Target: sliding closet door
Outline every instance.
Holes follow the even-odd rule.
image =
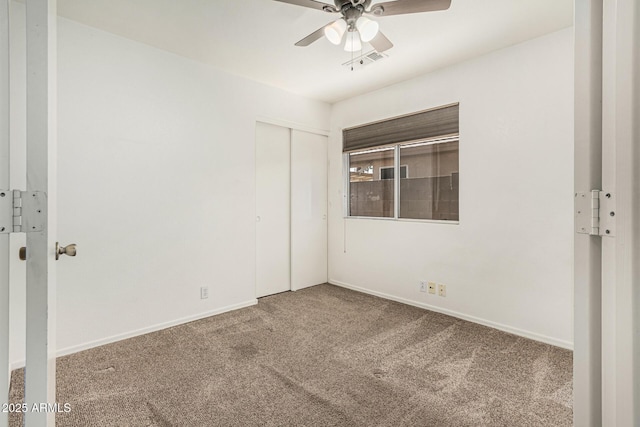
[[[327,137],[300,131],[292,130],[291,155],[291,264],[292,268],[291,288],[295,290],[327,282]]]
[[[290,269],[290,150],[291,133],[290,129],[258,122],[256,126],[256,262],[256,296],[260,297],[286,291],[291,290]]]

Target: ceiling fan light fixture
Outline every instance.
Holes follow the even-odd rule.
[[[358,51],[362,49],[362,45],[361,41],[360,36],[357,31],[350,31],[346,39],[344,50],[348,52],[353,52]]]
[[[375,21],[373,21],[363,16],[362,16],[357,19],[356,23],[356,27],[358,31],[363,42],[368,42],[372,40],[377,34],[379,30],[379,24]]]
[[[324,28],[324,32],[325,36],[332,44],[337,45],[341,43],[343,36],[347,28],[347,22],[343,19],[339,19]]]

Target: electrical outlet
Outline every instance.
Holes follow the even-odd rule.
[[[439,284],[438,287],[438,295],[442,297],[446,297],[446,285],[442,284]]]
[[[200,290],[200,298],[203,299],[208,299],[209,295],[209,291],[208,287],[201,287]]]
[[[421,281],[420,284],[420,292],[427,292],[427,282],[425,281]]]
[[[435,294],[436,292],[436,283],[434,282],[428,282],[428,292],[431,294]]]

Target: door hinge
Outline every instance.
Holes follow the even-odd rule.
[[[613,193],[599,190],[592,190],[589,192],[580,192],[575,194],[575,215],[576,233],[611,237],[615,236],[616,227],[615,214],[616,216],[615,203],[615,197]]]
[[[29,192],[17,190],[0,190],[0,234],[38,232],[44,229],[46,218],[46,193],[34,191]]]

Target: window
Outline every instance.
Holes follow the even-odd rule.
[[[380,179],[394,179],[395,174],[395,170],[394,166],[391,166],[387,167],[381,167],[380,170]],[[400,175],[401,179],[407,178],[408,176],[408,166],[406,165],[401,165],[400,170]]]
[[[459,144],[457,140],[443,142],[439,141],[403,145],[399,145],[400,161],[410,165],[413,173],[411,178],[401,176],[400,185],[400,207],[399,218],[442,220],[458,220],[458,197],[459,169],[458,164]]]
[[[450,106],[350,129],[344,131],[344,150],[349,174],[346,182],[348,198],[347,216],[450,221],[459,221],[459,161],[458,104]]]
[[[350,210],[352,216],[385,217],[394,217],[395,213],[394,205],[395,195],[394,179],[381,179],[380,169],[389,167],[393,168],[395,156],[394,147],[353,153],[349,154]]]

